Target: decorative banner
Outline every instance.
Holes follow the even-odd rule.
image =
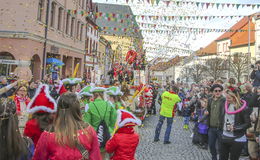
[[[207,32],[205,33],[212,32],[244,32],[248,30],[240,30],[224,29],[208,28],[195,28],[191,27],[177,26],[163,25],[159,24],[145,23],[139,23],[138,21],[138,25],[142,27],[146,27],[139,30],[150,30],[154,29],[158,27],[159,28],[161,28],[157,30],[165,30],[169,29],[174,30],[185,30],[191,32]],[[249,30],[252,31],[257,31],[255,30]]]
[[[198,16],[194,15],[190,16],[182,15],[168,16],[142,15],[136,15],[124,14],[110,13],[98,12],[94,13],[90,12],[87,12],[83,10],[79,11],[75,10],[68,10],[68,13],[73,14],[77,14],[77,13],[83,16],[93,16],[98,19],[98,18],[102,18],[108,21],[115,21],[121,23],[125,23],[125,21],[129,25],[133,24],[132,20],[134,19],[147,20],[155,20],[168,21],[181,20],[185,21],[190,20],[204,20],[221,19],[231,18],[229,19],[245,17],[249,16],[247,15],[236,15],[222,16],[216,15],[218,16]]]

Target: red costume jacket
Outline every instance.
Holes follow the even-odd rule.
[[[24,132],[24,136],[26,136],[32,139],[34,143],[35,147],[42,133],[41,129],[40,128],[36,119],[32,119],[28,121],[27,122],[25,126]]]
[[[82,156],[80,152],[77,148],[71,148],[67,146],[62,146],[57,143],[56,142],[55,137],[55,133],[49,132],[44,131],[41,136],[36,147],[34,155],[33,160],[78,160],[82,159]],[[78,132],[80,143],[88,150],[89,154],[89,160],[101,160],[99,145],[96,133],[93,127],[89,126],[89,127],[85,129],[89,135],[88,136],[84,135],[82,130],[79,130]]]
[[[107,143],[105,148],[108,153],[114,153],[112,157],[109,159],[114,160],[135,160],[134,155],[135,157],[135,152],[139,142],[139,136],[134,130],[132,127],[128,128],[126,127],[122,127],[124,128],[120,128],[117,132]]]

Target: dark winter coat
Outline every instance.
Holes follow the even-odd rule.
[[[251,73],[250,78],[254,80],[253,83],[253,87],[255,87],[260,86],[260,70],[255,71],[254,69]]]
[[[243,136],[246,132],[246,128],[247,130],[250,126],[250,120],[249,109],[247,106],[244,110],[236,114],[235,115],[234,132],[234,136],[239,137]],[[225,105],[225,101],[224,97],[221,101],[223,107],[220,107],[221,111],[220,112],[219,119],[220,117],[220,129],[224,130],[223,129],[224,125],[225,111],[224,107]],[[209,117],[211,113],[212,114],[210,111],[211,110],[211,106],[212,105],[208,105]],[[209,104],[211,104],[212,100],[212,97],[209,101]],[[210,121],[210,117],[208,120],[208,124],[210,124],[209,121]]]
[[[191,108],[189,107],[183,107],[182,112],[183,117],[190,117],[191,115]]]

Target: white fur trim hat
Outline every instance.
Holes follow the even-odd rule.
[[[46,112],[53,113],[57,111],[57,105],[55,101],[50,95],[49,90],[49,86],[45,84],[43,84],[39,86],[34,96],[30,102],[27,107],[27,112],[29,113],[42,112]]]
[[[118,126],[119,128],[129,126],[136,126],[136,125],[140,126],[142,122],[141,121],[141,120],[137,118],[134,114],[128,111],[122,109],[118,109],[117,112],[118,116],[117,114],[117,120]]]

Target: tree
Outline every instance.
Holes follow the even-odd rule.
[[[205,66],[200,64],[195,64],[191,66],[187,66],[182,69],[182,73],[183,73],[182,77],[187,79],[185,80],[188,81],[189,76],[195,83],[199,83],[203,78],[203,74],[205,71]]]
[[[223,74],[226,69],[225,64],[224,66],[225,62],[223,59],[219,58],[215,57],[217,58],[207,60],[206,62],[206,66],[205,70],[207,74],[215,80],[219,78]]]
[[[230,68],[229,68],[231,73],[233,73],[233,74],[236,78],[239,83],[242,81],[240,80],[242,75],[247,71],[248,67],[248,57],[244,55],[242,54],[244,53],[235,53],[234,55],[230,56],[229,60]]]

